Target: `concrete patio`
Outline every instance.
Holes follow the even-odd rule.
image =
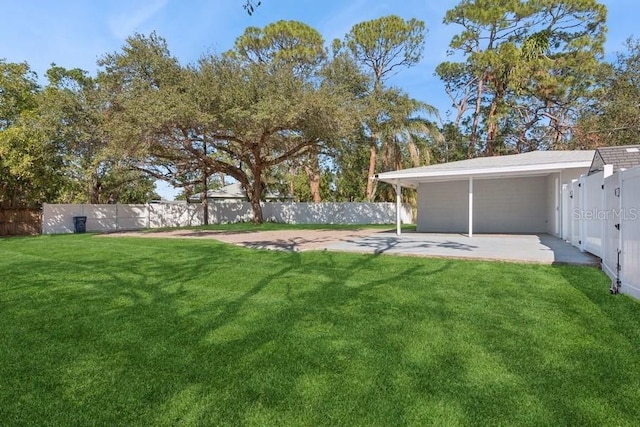
[[[100,236],[113,237],[175,238],[204,239],[208,238],[256,249],[293,251],[326,250],[380,254],[486,260],[547,264],[600,265],[600,259],[588,253],[583,252],[558,238],[545,234],[518,235],[512,234],[479,234],[469,237],[463,234],[446,234],[406,232],[399,236],[392,231],[381,231],[363,228],[355,230],[303,230],[242,231],[196,230],[183,229],[146,232],[126,232],[106,234]]]
[[[385,232],[339,242],[327,246],[326,249],[331,250],[365,253],[408,255],[434,257],[489,260],[546,264],[599,265],[600,259],[588,253],[583,252],[558,238],[545,234],[519,235],[475,235],[471,237],[460,234],[445,234],[406,232],[399,236],[390,232]]]

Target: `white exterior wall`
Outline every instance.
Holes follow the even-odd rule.
[[[567,184],[562,184],[562,193],[561,215],[562,219],[561,232],[561,238],[566,241],[571,241],[571,202],[571,183]]]
[[[263,208],[263,216],[266,221],[295,224],[357,224],[365,222],[371,224],[388,224],[391,217],[395,218],[395,204],[365,203],[304,203],[282,202],[266,203]],[[411,208],[409,204],[403,204],[401,214],[401,222],[406,224],[412,222]]]
[[[103,231],[117,231],[117,205],[87,205],[84,211],[87,218],[86,225],[86,229],[88,232]]]
[[[417,198],[418,202],[417,213],[417,221],[416,228],[418,232],[431,232],[466,233],[468,230],[468,181],[458,181],[434,182],[420,184],[417,189]]]
[[[563,170],[561,173],[562,180],[561,178],[562,183],[569,184],[574,180],[576,180],[580,178],[580,177],[588,172],[588,168],[576,168],[572,169]]]

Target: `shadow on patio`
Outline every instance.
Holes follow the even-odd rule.
[[[463,234],[452,234],[405,232],[399,236],[389,232],[384,232],[361,238],[358,238],[334,244],[327,248],[331,250],[383,254],[390,254],[435,257],[474,259],[547,264],[599,265],[600,261],[597,257],[583,252],[558,238],[545,234],[516,235],[508,234],[482,234],[469,237]]]

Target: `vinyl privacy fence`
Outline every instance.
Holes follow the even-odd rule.
[[[106,205],[78,204],[44,204],[43,211],[42,234],[74,233],[74,217],[86,217],[86,232],[111,232],[149,228],[162,228],[204,225],[204,207],[200,204],[172,203],[153,203],[151,204],[129,205],[120,204]],[[272,222],[296,224],[394,224],[396,216],[396,205],[392,203],[318,203],[267,202],[262,204],[264,220]],[[252,220],[251,203],[238,201],[209,203],[209,224],[247,222]],[[403,223],[411,223],[412,219],[411,207],[407,204],[402,207],[401,217]]]
[[[582,250],[592,253],[602,259],[602,270],[612,279],[612,289],[640,298],[640,166],[614,173],[610,166],[605,166],[605,171],[591,175],[584,175],[563,188],[563,200],[570,209],[565,209],[565,218],[563,218],[563,238]]]

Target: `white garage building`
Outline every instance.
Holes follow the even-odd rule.
[[[471,236],[475,233],[547,233],[558,237],[562,236],[563,210],[569,209],[562,206],[562,186],[588,172],[594,156],[594,151],[537,151],[512,155],[479,158],[377,174],[379,180],[394,185],[399,196],[401,186],[417,189],[417,232],[465,233]]]

